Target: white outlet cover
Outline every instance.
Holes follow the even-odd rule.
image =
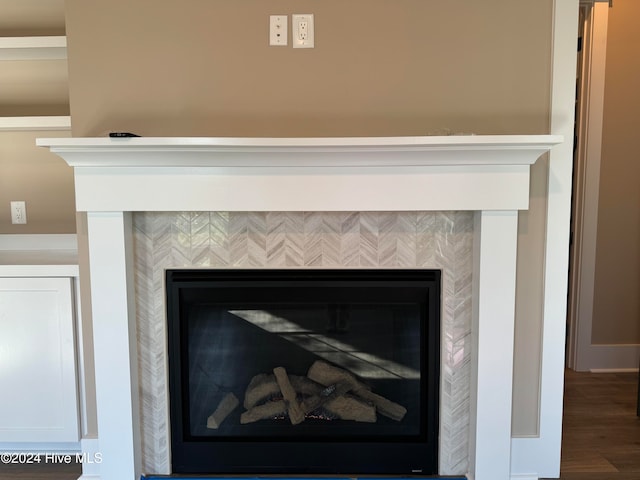
[[[288,46],[288,15],[270,15],[269,40],[269,46]]]
[[[292,14],[292,42],[293,48],[314,48],[314,37],[315,39],[314,30],[314,14]],[[301,38],[300,31],[301,33],[300,24],[306,24],[306,38]]]
[[[10,201],[11,210],[11,214],[12,224],[27,224],[26,211],[26,203],[23,201]]]

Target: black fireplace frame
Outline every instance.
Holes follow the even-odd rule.
[[[310,475],[314,474],[391,475],[430,475],[438,473],[439,412],[440,394],[441,270],[357,269],[250,269],[178,269],[166,271],[169,377],[169,390],[181,395],[170,394],[171,454],[172,474],[219,474]],[[382,281],[402,282],[424,289],[425,320],[421,327],[421,404],[426,406],[421,418],[420,434],[409,438],[378,438],[343,441],[339,438],[305,441],[287,438],[277,440],[261,439],[215,438],[205,441],[190,438],[183,425],[189,391],[183,378],[186,374],[185,363],[185,340],[178,319],[180,315],[180,291],[185,288],[199,288],[211,282],[229,282],[234,285],[243,282],[265,282],[275,281],[307,285],[320,281],[357,282],[377,284]],[[427,403],[427,398],[436,399]]]

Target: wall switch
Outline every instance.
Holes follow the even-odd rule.
[[[314,18],[313,14],[294,14],[292,17],[292,40],[293,48],[314,48]]]
[[[12,224],[27,224],[26,209],[26,205],[24,201],[11,201],[11,214]]]
[[[287,15],[271,15],[270,18],[269,43],[270,46],[286,46],[288,43],[288,28],[287,30],[288,19]]]

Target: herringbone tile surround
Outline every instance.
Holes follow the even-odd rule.
[[[470,403],[471,287],[473,232],[473,214],[469,212],[197,212],[145,213],[134,213],[135,273],[142,430],[143,472],[165,474],[170,473],[166,372],[166,336],[164,302],[164,270],[168,268],[406,268],[443,269],[443,278],[440,473],[454,475],[467,472]]]

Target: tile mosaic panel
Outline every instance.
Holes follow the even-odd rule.
[[[473,213],[469,212],[172,212],[166,213],[144,212],[134,214],[135,276],[140,381],[143,472],[157,474],[169,474],[170,470],[164,293],[164,271],[168,268],[200,267],[221,268],[373,268],[437,268],[443,271],[440,473],[446,475],[459,475],[467,472],[470,405],[470,382]]]

